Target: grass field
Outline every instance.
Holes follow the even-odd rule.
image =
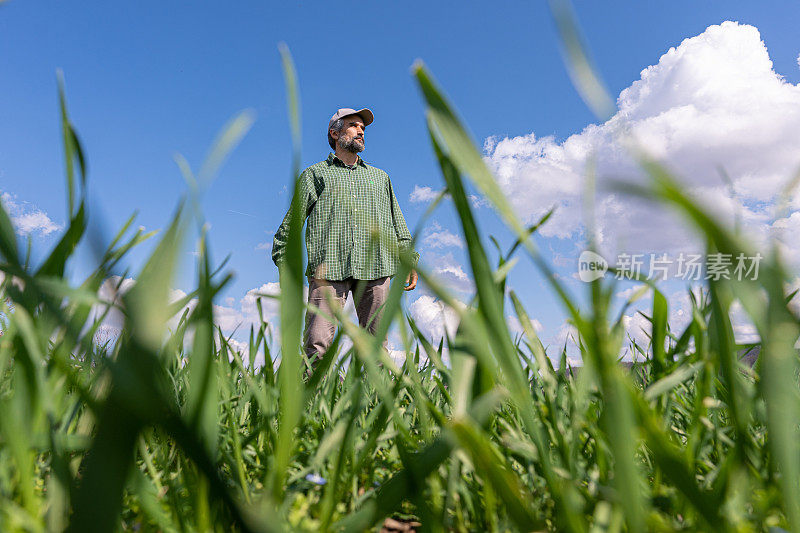
[[[613,278],[586,284],[590,305],[579,307],[541,257],[531,237],[538,227],[520,223],[449,104],[422,64],[413,72],[426,104],[429,129],[445,185],[460,218],[477,296],[466,309],[452,305],[461,319],[456,335],[433,346],[401,308],[402,286],[393,286],[380,328],[396,327],[408,356],[399,368],[374,340],[342,314],[336,342],[311,380],[304,382],[300,343],[304,310],[301,226],[295,222],[281,273],[280,350],[273,351],[266,322],[250,331],[249,352],[240,355],[213,322],[212,302],[230,276],[212,264],[201,238],[195,290],[176,303],[169,300],[178,251],[194,226],[204,231],[197,200],[206,182],[250,125],[248,115],[237,116],[224,131],[197,178],[182,164],[189,192],[176,208],[171,224],[156,236],[131,230],[133,219],[112,238],[104,238],[87,220],[84,157],[61,98],[70,223],[50,255],[37,266],[19,245],[9,216],[0,209],[0,243],[3,301],[0,346],[0,531],[361,531],[379,527],[386,517],[419,520],[430,531],[766,531],[772,526],[800,532],[800,406],[796,344],[800,328],[783,285],[791,278],[775,252],[768,252],[758,280],[712,280],[693,298],[691,323],[679,332],[669,328],[667,298],[652,284],[651,343],[633,347],[648,359],[630,372],[616,363],[622,348],[629,344],[620,314],[612,315]],[[548,281],[578,331],[583,368],[573,379],[563,364],[556,370],[532,327],[514,337],[505,318],[513,312],[524,327],[531,322],[517,295],[505,286],[505,276],[519,257],[519,268],[536,268]],[[703,212],[659,163],[639,155],[648,185],[628,192],[677,210],[708,244],[709,251],[753,254],[751,245]],[[102,317],[92,317],[101,283],[117,272],[121,258],[149,237],[159,242],[119,306],[126,320],[120,336],[101,346],[94,340]],[[465,188],[467,179],[498,212],[516,243],[510,250],[491,254],[484,248]],[[761,355],[754,369],[739,364],[729,310],[739,300],[761,337]],[[68,283],[64,270],[82,239],[90,240],[96,253],[96,270],[78,285]],[[299,138],[296,82],[288,52],[283,54],[295,141]],[[440,300],[452,303],[452,296],[423,270],[420,276]],[[166,323],[191,300],[196,301],[172,329]],[[257,352],[266,354],[264,366],[253,365]],[[353,348],[338,349],[347,336]],[[405,261],[398,278],[411,269]]]

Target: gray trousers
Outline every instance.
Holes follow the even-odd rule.
[[[365,328],[374,335],[383,312],[382,307],[388,295],[391,277],[383,277],[375,280],[362,281],[351,278],[339,281],[332,281],[310,278],[308,298],[309,307],[318,309],[333,317],[328,301],[328,295],[334,304],[343,308],[349,293],[352,293],[360,326]],[[306,312],[306,323],[304,339],[304,350],[312,366],[318,361],[331,345],[335,332],[335,324],[319,314],[310,311]],[[386,348],[386,339],[382,343]]]

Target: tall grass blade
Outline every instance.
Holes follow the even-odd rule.
[[[281,358],[279,381],[281,399],[278,437],[271,483],[272,496],[278,501],[282,500],[285,488],[283,483],[295,444],[294,433],[302,414],[303,401],[300,352],[303,316],[303,264],[302,229],[306,213],[300,213],[300,200],[298,194],[300,147],[299,143],[300,135],[299,98],[297,91],[296,73],[288,48],[283,44],[280,48],[289,105],[289,119],[294,143],[293,170],[293,189],[289,230],[284,259],[279,268],[281,296],[280,306]]]

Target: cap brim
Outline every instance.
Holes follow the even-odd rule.
[[[365,127],[369,125],[374,121],[374,116],[372,112],[368,108],[364,108],[355,112],[363,119]]]

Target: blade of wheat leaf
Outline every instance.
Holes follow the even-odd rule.
[[[3,203],[2,199],[0,199],[0,252],[9,266],[17,270],[21,270],[17,241],[14,227],[10,217]]]
[[[163,398],[159,389],[162,370],[155,356],[155,351],[161,344],[168,316],[165,310],[182,233],[183,210],[179,208],[163,238],[147,262],[135,285],[123,298],[130,313],[131,341],[125,343],[118,360],[119,364],[112,367],[112,392],[99,409],[97,431],[90,451],[84,461],[85,472],[75,496],[74,511],[69,527],[70,531],[84,531],[88,529],[99,531],[113,531],[122,508],[122,493],[129,470],[133,463],[133,453],[139,432],[146,420],[155,418],[164,411]]]
[[[59,105],[61,118],[62,138],[64,152],[67,187],[67,212],[70,218],[74,213],[75,200],[76,194],[75,187],[75,172],[74,165],[76,160],[78,161],[81,175],[81,181],[82,189],[85,190],[85,183],[86,175],[85,162],[79,142],[68,116],[65,93],[63,72],[58,69],[57,74]]]
[[[616,107],[597,71],[593,66],[579,30],[571,4],[568,0],[550,0],[549,5],[558,30],[565,57],[565,62],[573,84],[586,104],[600,120],[605,121],[612,117],[616,111]]]
[[[63,277],[65,266],[67,261],[72,255],[83,235],[86,228],[86,224],[85,205],[82,201],[79,207],[62,237],[36,273],[37,277],[38,275]]]
[[[289,230],[284,259],[280,266],[280,291],[281,364],[278,378],[281,396],[280,409],[280,424],[273,471],[271,477],[271,489],[273,497],[278,501],[283,500],[285,474],[290,462],[292,451],[296,444],[293,434],[301,418],[303,403],[300,349],[303,313],[303,273],[302,230],[305,214],[300,212],[299,186],[300,134],[299,101],[295,69],[287,47],[283,44],[280,48],[286,86],[289,117],[294,144],[293,169],[293,189]]]
[[[192,349],[187,366],[188,376],[185,412],[191,426],[197,431],[208,447],[210,453],[216,456],[219,427],[217,417],[218,401],[217,382],[219,378],[216,374],[215,356],[213,303],[212,302],[214,290],[211,277],[206,236],[204,231],[199,243],[197,302],[191,314],[191,323],[194,328],[194,335]]]
[[[797,481],[800,477],[800,459],[797,453],[798,432],[797,428],[800,421],[800,405],[794,380],[797,370],[797,356],[794,345],[800,333],[796,319],[786,307],[783,283],[788,278],[780,264],[775,263],[774,259],[761,266],[761,274],[757,281],[746,279],[733,283],[733,287],[748,315],[756,326],[762,342],[762,369],[761,391],[767,406],[767,426],[770,436],[769,443],[776,459],[773,467],[781,472],[780,481],[787,514],[793,529],[800,531],[800,493],[797,489]],[[651,187],[629,187],[630,193],[647,198],[654,198],[676,209],[690,221],[697,231],[711,242],[716,250],[736,256],[740,253],[752,258],[756,254],[737,236],[725,230],[723,226],[705,212],[689,197],[666,169],[657,162],[642,155],[642,165],[651,179]],[[728,376],[734,375],[734,384],[739,380],[738,371],[732,371],[732,347],[720,347],[720,352],[727,356]],[[737,424],[740,436],[745,431],[743,414],[740,410]],[[762,297],[755,295],[759,286],[766,290],[768,306],[764,306]],[[744,408],[745,401],[739,394],[730,399]],[[721,309],[716,312],[722,321],[729,320]]]
[[[480,154],[453,111],[438,88],[427,70],[421,62],[417,62],[413,70],[429,108],[429,121],[435,125],[436,134],[441,136],[443,146],[447,147],[448,155],[457,169],[471,180],[496,210],[502,219],[520,241],[520,242],[568,311],[571,318],[579,325],[583,320],[572,298],[542,258],[504,194],[483,161]]]
[[[535,438],[540,451],[547,448],[546,440],[537,421],[533,418],[527,381],[522,372],[521,365],[508,333],[503,314],[502,295],[497,295],[491,269],[480,242],[461,181],[459,169],[471,176],[476,185],[483,186],[484,192],[530,251],[532,246],[529,236],[517,219],[502,192],[485,166],[473,144],[422,67],[418,66],[415,71],[429,107],[429,126],[432,145],[439,160],[441,169],[456,206],[469,247],[470,259],[478,293],[482,315],[495,334],[489,338],[507,380],[528,431]],[[549,461],[549,454],[542,453],[544,474],[554,495],[564,527],[573,531],[583,531],[585,526],[581,522],[574,506],[575,498],[573,489],[563,487],[570,496],[562,495],[562,484],[557,482]],[[447,142],[448,155],[438,146],[437,133]],[[567,302],[574,310],[574,306],[565,296]]]

